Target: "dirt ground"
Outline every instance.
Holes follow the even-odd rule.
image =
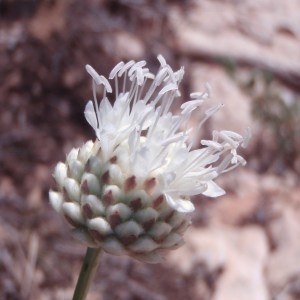
[[[0,278],[0,300],[49,299],[71,299],[78,274],[86,248],[70,237],[68,224],[49,206],[48,191],[53,185],[52,170],[71,148],[80,146],[89,139],[94,139],[93,130],[84,119],[83,110],[91,94],[90,80],[84,69],[85,64],[91,64],[102,74],[106,75],[119,60],[145,59],[154,72],[157,67],[156,55],[162,53],[174,69],[185,66],[186,76],[182,84],[183,100],[189,91],[203,87],[206,81],[212,83],[213,97],[227,105],[223,115],[208,122],[202,135],[207,136],[216,125],[239,131],[250,125],[254,134],[248,148],[243,153],[248,162],[247,167],[220,178],[219,183],[228,193],[219,199],[195,198],[197,210],[193,215],[193,224],[186,236],[186,245],[170,254],[164,264],[154,265],[143,264],[126,257],[104,255],[87,299],[154,300],[178,299],[217,300],[300,300],[300,190],[299,185],[300,163],[300,28],[298,17],[300,5],[296,0],[281,1],[257,0],[253,1],[163,0],[63,0],[0,0]]]

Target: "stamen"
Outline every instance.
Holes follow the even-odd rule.
[[[237,148],[239,144],[240,143],[236,142],[230,137],[225,133],[227,132],[221,131],[218,134],[218,136],[224,140],[226,142],[233,148]]]
[[[223,145],[217,142],[209,140],[201,140],[201,145],[206,146],[212,148],[217,151],[218,151],[218,152],[223,150],[224,149]]]
[[[112,70],[109,75],[109,79],[113,79],[117,74],[123,67],[124,66],[124,62],[122,61],[118,63]]]
[[[137,84],[140,86],[143,85],[144,81],[144,74],[141,68],[138,68],[136,71]]]
[[[157,57],[157,58],[163,68],[164,67],[167,65],[166,61],[162,55],[160,53]]]
[[[157,74],[155,77],[154,81],[154,85],[157,86],[161,85],[161,84],[166,77],[166,76],[168,73],[167,69],[166,68],[162,68]]]
[[[220,104],[218,105],[213,107],[205,111],[205,116],[198,125],[196,129],[196,134],[198,134],[203,124],[214,114],[225,105],[221,104]],[[194,140],[189,144],[188,149],[191,150],[194,145],[195,140],[194,142]]]
[[[189,114],[194,110],[196,109],[203,104],[204,100],[202,99],[200,100],[194,100],[188,101],[182,104],[180,108],[182,109],[181,114]]]
[[[115,80],[115,86],[116,96],[116,100],[119,96],[119,91],[118,82],[118,78],[116,75]]]
[[[226,172],[226,168],[230,165],[232,156],[229,154],[228,154],[219,165],[217,168],[218,175],[219,174]]]
[[[100,83],[102,83],[104,85],[105,89],[108,93],[112,93],[112,89],[110,84],[108,80],[103,76],[101,74],[100,79]]]
[[[181,69],[175,72],[174,75],[177,82],[178,83],[182,81],[184,74],[184,67],[181,67]]]
[[[222,130],[221,129],[221,133],[223,133],[227,136],[233,139],[238,141],[242,141],[243,139],[243,137],[239,134],[232,131]]]
[[[224,104],[222,103],[219,104],[205,111],[205,115],[207,116],[208,119],[210,117],[217,112],[223,107],[224,107]]]
[[[124,65],[123,66],[120,70],[118,74],[118,77],[121,77],[124,73],[126,71],[131,68],[131,66],[136,62],[132,60],[128,62]]]
[[[247,130],[246,131],[242,144],[240,145],[244,148],[246,148],[248,144],[251,137],[251,131],[249,127],[245,129]]]
[[[128,74],[129,77],[134,74],[134,72],[138,69],[140,69],[147,64],[146,63],[143,59],[142,61],[137,62],[129,69]]]
[[[171,138],[165,139],[165,140],[161,142],[161,146],[163,147],[167,147],[169,145],[173,143],[175,143],[179,141],[184,138],[184,136],[183,132],[179,132],[179,133],[175,135],[170,137]]]
[[[89,73],[97,85],[101,84],[101,78],[100,78],[101,76],[96,72],[94,68],[87,64],[85,67],[87,72]]]
[[[194,93],[190,93],[191,100],[192,99],[198,99],[196,100],[202,99],[202,98],[205,94],[205,92],[192,92]],[[188,103],[187,101],[186,103]]]

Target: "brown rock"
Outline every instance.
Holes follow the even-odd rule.
[[[268,247],[265,235],[260,228],[253,226],[238,230],[231,227],[221,226],[216,224],[206,229],[190,229],[185,236],[186,245],[179,249],[170,253],[169,259],[169,263],[176,266],[185,274],[191,274],[195,273],[195,269],[205,267],[207,272],[213,273],[218,269],[223,271],[215,283],[216,288],[212,299],[217,300],[230,300],[234,299],[245,300],[264,300],[269,299],[264,276],[264,269],[268,252]],[[196,283],[195,291],[199,290]]]
[[[228,193],[218,199],[216,204],[214,208],[213,218],[219,220],[227,224],[239,224],[250,217],[256,209],[259,204],[260,198],[260,185],[261,179],[258,175],[251,171],[246,168],[241,168],[221,176],[218,182]]]
[[[299,219],[300,215],[298,211],[281,203],[280,207],[281,215],[270,224],[270,234],[276,246],[275,252],[269,258],[266,270],[268,279],[270,284],[273,288],[278,287],[284,287],[291,279],[299,274],[300,266],[300,262],[299,258],[300,248],[299,238],[300,234],[300,226]]]
[[[225,270],[218,283],[215,295],[214,295],[213,300],[229,300],[233,299],[246,300],[264,300],[269,299],[267,288],[264,276],[264,268],[266,261],[268,250],[267,240],[262,230],[257,227],[250,227],[240,230],[234,230],[228,234],[229,254]]]
[[[207,55],[214,57],[230,57],[236,60],[267,67],[275,72],[285,72],[299,75],[300,66],[299,37],[300,19],[296,12],[299,11],[299,2],[296,0],[280,1],[275,2],[271,0],[257,1],[248,0],[244,1],[213,1],[205,0],[203,1],[196,1],[193,9],[184,12],[178,8],[173,8],[170,14],[172,23],[178,42],[181,53],[192,55]]]

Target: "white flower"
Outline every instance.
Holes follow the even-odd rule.
[[[65,216],[68,222],[74,227],[72,231],[75,237],[90,247],[102,248],[106,252],[116,255],[128,255],[142,261],[154,263],[162,261],[165,250],[176,249],[183,244],[183,234],[191,223],[190,212],[194,211],[194,205],[190,200],[191,196],[199,194],[216,197],[225,193],[214,181],[217,176],[241,164],[245,164],[245,160],[237,154],[237,148],[248,141],[238,134],[230,131],[214,131],[212,140],[202,140],[200,150],[191,137],[201,135],[201,125],[213,114],[219,110],[222,104],[205,111],[196,128],[188,128],[189,119],[208,97],[208,89],[203,93],[191,93],[191,100],[181,105],[181,112],[177,115],[172,114],[171,110],[174,99],[180,95],[178,86],[184,74],[183,68],[175,73],[161,56],[157,56],[161,66],[155,76],[149,72],[144,61],[138,62],[119,63],[110,73],[109,80],[114,82],[114,90],[106,78],[100,75],[90,66],[85,67],[92,77],[94,100],[88,102],[85,111],[86,119],[94,129],[97,137],[96,142],[88,141],[78,149],[72,149],[67,156],[65,163],[59,161],[53,173],[57,186],[57,191],[50,191],[50,201],[54,209]],[[101,102],[96,101],[96,87],[102,87],[103,96]],[[108,99],[108,94],[115,98],[113,105]]]
[[[142,186],[146,180],[155,182],[155,189],[157,194],[163,194],[168,204],[174,209],[180,212],[187,213],[194,211],[194,204],[189,200],[191,196],[201,194],[211,197],[216,197],[226,193],[214,181],[219,175],[232,169],[241,164],[245,165],[245,161],[237,152],[238,146],[247,144],[248,136],[244,138],[235,132],[223,130],[213,132],[212,140],[201,140],[201,149],[193,149],[197,146],[190,137],[193,130],[193,136],[201,135],[202,124],[213,114],[219,110],[222,104],[205,111],[196,128],[191,128],[187,126],[189,119],[195,110],[199,110],[204,101],[209,97],[208,89],[202,93],[194,93],[190,95],[191,99],[182,104],[180,114],[174,115],[171,111],[173,100],[180,95],[179,84],[184,74],[183,67],[175,73],[160,54],[159,57],[160,67],[156,75],[150,73],[145,61],[136,62],[132,61],[126,63],[120,62],[111,72],[108,79],[114,83],[114,89],[106,78],[98,74],[91,66],[87,65],[86,70],[93,78],[93,92],[94,100],[87,103],[85,111],[85,116],[90,125],[94,128],[101,150],[101,160],[106,163],[113,158],[118,160],[118,165],[121,169],[122,176],[126,178],[134,178],[134,186]],[[97,100],[96,89],[99,85],[103,88],[103,97],[99,104]],[[112,95],[111,100],[108,99],[108,94]]]

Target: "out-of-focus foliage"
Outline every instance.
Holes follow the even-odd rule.
[[[275,171],[281,173],[286,167],[295,168],[295,164],[300,152],[300,95],[294,91],[288,88],[284,85],[269,72],[259,70],[253,72],[251,77],[245,85],[245,89],[252,96],[253,102],[253,114],[262,124],[263,131],[267,130],[271,135],[270,144],[266,141],[265,146],[271,149],[264,148],[259,151],[261,154],[265,150],[268,155],[263,155],[264,158],[262,168],[275,167]]]

